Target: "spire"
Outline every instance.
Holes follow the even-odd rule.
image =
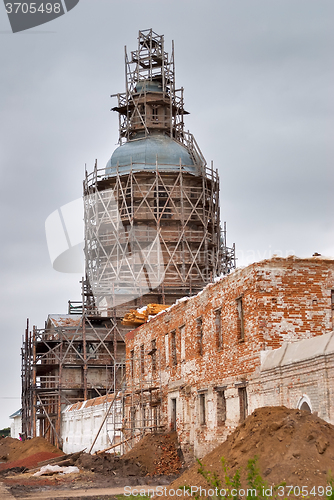
[[[166,134],[182,143],[184,142],[184,125],[183,116],[189,112],[184,111],[183,88],[175,89],[174,49],[173,42],[171,56],[164,50],[164,36],[156,34],[153,30],[139,31],[137,50],[131,52],[129,58],[125,47],[126,93],[112,95],[118,97],[118,105],[111,110],[119,112],[119,139],[120,145],[125,141],[137,139],[154,133]]]

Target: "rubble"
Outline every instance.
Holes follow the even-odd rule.
[[[134,460],[141,465],[145,469],[148,476],[163,475],[179,474],[182,464],[180,457],[183,458],[179,447],[176,432],[171,432],[166,434],[148,434],[133,447],[134,448],[125,455],[124,454],[124,459],[129,459]]]

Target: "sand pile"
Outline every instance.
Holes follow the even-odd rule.
[[[226,441],[201,460],[208,470],[217,472],[218,476],[223,480],[223,474],[221,464],[221,457],[225,458],[230,468],[230,475],[234,474],[237,469],[243,468],[241,476],[245,487],[245,471],[248,460],[258,456],[258,463],[262,477],[271,485],[276,485],[284,481],[289,485],[307,486],[309,490],[314,486],[325,486],[327,482],[327,474],[330,469],[334,472],[334,426],[311,414],[303,411],[288,409],[284,407],[267,407],[258,409],[250,416],[230,435]],[[205,480],[198,472],[197,463],[172,483],[171,488],[188,485],[208,486]]]
[[[148,434],[135,445],[122,459],[129,459],[138,463],[146,470],[146,474],[151,476],[156,475],[165,475],[178,474],[181,468],[180,451],[176,432],[173,432],[165,434]]]
[[[139,476],[144,476],[147,472],[140,465],[135,463],[135,461],[128,460],[106,453],[102,453],[95,455],[84,453],[72,464],[82,469],[99,474],[108,475],[113,475],[118,477]]]
[[[118,457],[108,453],[102,453],[95,455],[90,455],[84,452],[73,464],[80,468],[101,474],[107,475],[111,473],[118,477],[141,476],[173,475],[178,473],[181,467],[181,462],[178,453],[178,445],[176,432],[166,434],[148,434],[141,440],[126,454],[121,457]]]
[[[57,456],[63,455],[63,452],[41,437],[37,437],[23,442],[17,439],[8,437],[0,441],[0,461],[6,462],[1,464],[0,465],[0,470],[8,469],[8,467],[19,467],[24,466],[26,467],[33,466],[39,462],[56,457]]]

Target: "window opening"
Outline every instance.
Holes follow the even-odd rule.
[[[176,398],[172,398],[171,401],[171,429],[172,431],[176,431]]]
[[[174,331],[171,331],[171,349],[172,361],[172,365],[175,366],[177,365],[177,360],[176,341],[176,330],[172,330]]]
[[[305,401],[304,401],[301,406],[300,409],[300,410],[304,411],[308,411],[306,412],[311,413],[311,410],[307,402]]]
[[[183,326],[179,327],[180,337],[180,341],[181,347],[180,351],[181,357],[181,362],[185,360],[185,325],[181,325]]]
[[[199,397],[199,415],[200,425],[205,425],[206,423],[206,415],[205,398],[205,394],[200,394]]]
[[[130,374],[132,380],[134,377],[134,350],[131,350],[130,353]]]
[[[242,387],[238,388],[239,401],[240,409],[240,422],[242,422],[246,419],[248,411],[248,404],[246,387]]]
[[[220,308],[216,310],[215,311],[215,326],[216,330],[217,348],[220,349],[221,349],[223,345],[222,331],[221,312],[221,308]]]
[[[225,423],[226,419],[226,400],[225,391],[221,390],[217,392],[217,423],[218,425],[222,425]]]
[[[152,372],[156,371],[156,354],[157,350],[156,345],[156,339],[155,339],[151,341],[151,350],[149,354],[151,355],[152,365]]]
[[[196,319],[197,327],[197,334],[198,352],[201,357],[203,354],[203,332],[202,317],[200,317]]]
[[[237,323],[238,334],[239,340],[244,340],[244,316],[243,305],[243,301],[242,297],[238,297],[240,298],[236,299],[237,305],[237,312],[238,316]]]
[[[156,105],[152,105],[152,120],[155,121],[159,121],[158,114],[158,107]]]
[[[144,374],[145,370],[144,361],[144,345],[141,345],[140,348],[140,360],[141,374]]]
[[[155,214],[157,218],[171,218],[172,214],[171,213],[171,208],[169,207],[168,194],[166,190],[163,186],[157,186],[159,187],[155,189],[155,198],[154,202],[155,210]]]

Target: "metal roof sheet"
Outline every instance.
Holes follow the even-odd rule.
[[[180,167],[180,161],[184,170],[188,171],[193,174],[197,174],[197,169],[187,149],[179,143],[167,136],[159,134],[144,138],[127,142],[116,149],[112,155],[106,166],[106,175],[110,177],[116,175],[117,169],[119,174],[125,174],[131,171],[139,171],[156,170],[156,165],[158,162],[158,169],[165,171],[178,171]]]

